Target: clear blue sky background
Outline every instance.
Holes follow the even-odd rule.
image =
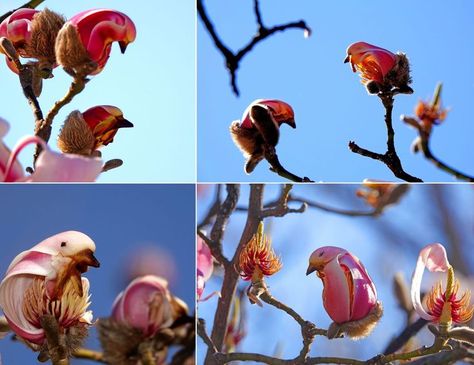
[[[310,356],[342,356],[366,359],[382,351],[392,337],[400,332],[405,322],[405,316],[397,306],[392,291],[392,279],[395,273],[401,271],[408,281],[414,269],[420,248],[430,243],[440,242],[445,245],[451,262],[457,269],[459,265],[454,263],[454,237],[458,238],[459,250],[468,271],[471,275],[471,291],[474,287],[474,261],[472,255],[466,255],[474,249],[472,234],[474,211],[472,205],[474,191],[470,185],[443,185],[445,186],[421,185],[413,186],[399,205],[389,207],[381,217],[375,219],[364,217],[354,218],[331,214],[310,208],[303,214],[290,214],[282,218],[265,219],[265,228],[271,238],[275,252],[282,257],[283,269],[266,280],[272,294],[277,298],[297,311],[302,317],[315,323],[322,328],[327,328],[331,321],[322,306],[322,282],[315,275],[305,276],[309,256],[316,248],[327,245],[334,245],[348,249],[362,261],[376,285],[379,299],[383,302],[385,314],[379,324],[368,338],[357,341],[347,339],[329,340],[317,336]],[[294,358],[301,349],[300,327],[288,315],[265,304],[263,308],[249,305],[246,299],[247,313],[247,335],[241,344],[240,351],[272,355],[279,347],[282,358]],[[367,206],[354,195],[359,185],[322,185],[306,186],[300,185],[293,188],[294,195],[336,207],[350,209],[367,210]],[[238,243],[245,224],[246,213],[234,213],[230,219],[223,242],[224,252],[229,258]],[[205,318],[210,333],[217,301],[217,296],[198,304],[199,317]],[[441,210],[436,203],[434,189],[440,189],[449,203],[443,210],[454,224],[452,236],[448,237],[443,227],[448,221],[442,218]],[[198,222],[204,217],[214,196],[212,189],[198,201]],[[223,274],[216,270],[214,275],[207,284],[203,296],[220,289]],[[273,200],[279,194],[279,186],[266,186],[264,202]],[[249,186],[242,186],[239,206],[247,206]],[[427,290],[433,285],[435,274],[425,274],[422,287]],[[202,364],[206,346],[198,339],[198,364]],[[427,331],[422,333],[421,344],[431,344],[433,336]],[[239,287],[245,289],[249,283],[240,280]]]
[[[89,235],[97,245],[96,256],[101,263],[101,268],[90,270],[84,275],[90,280],[94,318],[104,317],[110,314],[112,304],[117,294],[124,289],[128,281],[127,272],[130,260],[136,252],[145,247],[153,247],[171,258],[167,263],[173,261],[177,269],[170,281],[170,290],[185,301],[193,313],[195,292],[195,233],[194,224],[195,220],[194,185],[46,185],[26,186],[0,185],[0,194],[2,205],[0,216],[2,231],[0,265],[2,277],[12,259],[19,253],[30,248],[45,238],[66,230],[79,230]],[[36,363],[37,355],[18,342],[12,342],[8,336],[0,341],[0,351],[4,365]],[[95,330],[91,330],[87,346],[98,349]],[[74,359],[73,364],[95,364],[97,363]]]
[[[382,163],[351,153],[346,144],[354,139],[360,146],[381,152],[385,151],[386,131],[383,119],[384,111],[378,98],[367,94],[359,79],[344,62],[346,46],[357,41],[364,41],[395,51],[405,51],[411,60],[414,94],[397,96],[394,111],[397,150],[407,171],[427,181],[453,181],[452,177],[438,170],[423,158],[410,152],[410,146],[416,132],[398,121],[400,114],[411,114],[418,100],[430,98],[438,81],[444,81],[443,102],[452,108],[444,124],[436,128],[432,137],[432,150],[440,159],[472,175],[474,171],[472,159],[473,148],[470,137],[474,131],[471,108],[474,89],[474,75],[471,71],[474,48],[471,40],[474,29],[472,18],[474,3],[468,0],[449,2],[435,0],[428,3],[403,0],[393,3],[370,0],[359,2],[339,0],[311,1],[261,0],[261,6],[264,23],[270,26],[304,19],[313,30],[312,38],[305,39],[301,30],[292,30],[279,33],[259,44],[242,60],[238,74],[238,83],[241,93],[240,99],[234,96],[229,86],[229,78],[223,59],[199,19],[198,22],[198,181],[283,181],[280,177],[270,172],[266,162],[260,164],[252,175],[246,176],[243,171],[244,159],[231,140],[228,130],[231,121],[239,119],[249,103],[258,98],[277,98],[289,102],[295,109],[297,130],[284,126],[277,149],[282,164],[294,174],[308,176],[316,181],[360,181],[365,178],[396,180]],[[233,50],[240,49],[257,32],[252,1],[229,1],[207,0],[205,4],[209,15],[224,43]]]
[[[67,2],[56,0],[46,0],[38,9],[46,6],[70,18],[77,13],[91,8],[110,7],[125,13],[134,21],[137,29],[137,38],[128,48],[125,54],[121,54],[117,44],[113,45],[112,54],[105,69],[93,78],[84,91],[62,110],[55,120],[51,141],[56,150],[55,140],[64,119],[73,110],[85,110],[95,105],[106,104],[115,105],[122,109],[126,118],[134,123],[135,128],[119,131],[113,144],[102,149],[104,159],[122,158],[125,164],[118,169],[101,175],[99,182],[193,182],[195,178],[195,13],[193,1],[126,1],[86,0],[78,2]],[[12,148],[19,138],[33,132],[33,121],[32,114],[19,86],[18,78],[0,61],[0,67],[0,116],[8,120],[13,127],[5,142]],[[40,101],[44,113],[65,93],[72,79],[57,67],[54,79],[45,81]],[[0,14],[24,4],[24,0],[0,2]],[[24,152],[20,157],[24,167],[31,165],[33,149]]]

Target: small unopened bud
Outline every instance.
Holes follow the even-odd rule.
[[[83,155],[91,155],[95,142],[95,138],[90,128],[79,111],[76,110],[69,114],[69,115],[66,119],[58,137],[58,142],[57,140],[58,147],[63,153],[67,153]]]
[[[39,60],[39,70],[44,73],[44,78],[50,78],[52,75],[52,69],[56,63],[55,50],[55,41],[59,31],[65,22],[64,17],[48,9],[44,9],[44,10],[34,15],[31,25],[31,38],[26,47],[26,51],[29,56]]]

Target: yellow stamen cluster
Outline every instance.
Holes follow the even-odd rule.
[[[75,325],[79,322],[83,322],[82,318],[90,304],[90,296],[88,292],[88,287],[84,285],[84,294],[81,298],[77,293],[74,286],[70,280],[66,282],[62,296],[56,300],[49,299],[46,294],[44,278],[35,278],[30,286],[25,292],[25,296],[22,310],[25,317],[31,324],[39,328],[41,327],[40,320],[44,315],[51,315],[56,318],[60,326],[64,328]]]

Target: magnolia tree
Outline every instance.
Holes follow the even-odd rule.
[[[414,94],[408,55],[402,52],[392,52],[384,48],[361,41],[348,45],[344,62],[349,63],[352,71],[360,73],[361,81],[369,95],[378,97],[385,110],[384,120],[386,127],[386,151],[382,153],[369,150],[360,146],[355,141],[349,141],[348,146],[350,151],[359,155],[382,162],[397,178],[409,182],[423,182],[422,178],[406,171],[397,153],[395,141],[395,130],[393,126],[393,109],[397,94]],[[251,103],[245,111],[241,120],[233,121],[230,126],[230,134],[235,144],[243,153],[246,160],[244,170],[245,174],[250,174],[261,160],[265,159],[270,165],[270,170],[289,180],[297,182],[312,182],[309,177],[302,177],[292,173],[282,166],[276,152],[281,126],[287,124],[296,129],[295,113],[290,105],[282,100],[272,100],[258,99]],[[259,1],[253,0],[257,31],[245,46],[235,52],[225,45],[225,41],[219,35],[207,11],[203,0],[197,0],[198,12],[204,26],[218,50],[222,55],[230,75],[232,89],[235,95],[239,95],[237,84],[237,71],[243,59],[258,45],[276,33],[294,29],[302,29],[306,38],[311,35],[311,29],[304,20],[269,27],[264,24]],[[441,101],[442,84],[437,84],[432,100],[420,101],[415,107],[414,116],[401,115],[400,119],[407,125],[414,128],[418,135],[412,143],[413,152],[420,153],[435,166],[459,180],[474,182],[474,176],[461,171],[439,159],[431,150],[430,141],[434,127],[442,123],[447,118],[447,109],[443,108]],[[259,90],[259,82],[255,79],[253,92]],[[279,73],[291,72],[290,68],[286,70],[278,70]],[[285,90],[287,86],[283,85],[277,92]],[[341,56],[345,52],[341,49]]]
[[[100,149],[113,141],[118,129],[132,127],[132,123],[125,119],[122,112],[117,106],[105,105],[95,105],[84,111],[72,110],[63,124],[56,142],[60,152],[53,151],[48,144],[51,135],[52,125],[58,112],[72,101],[74,97],[85,90],[90,76],[98,75],[105,68],[112,49],[112,44],[117,42],[123,54],[136,35],[136,29],[132,20],[125,14],[112,9],[96,9],[84,11],[68,19],[57,13],[46,8],[40,11],[34,9],[43,0],[33,0],[23,6],[0,17],[0,52],[5,54],[6,66],[19,77],[19,84],[32,110],[34,123],[33,135],[20,140],[11,152],[2,141],[9,129],[9,123],[0,118],[0,180],[8,182],[29,181],[47,181],[66,182],[95,181],[102,172],[118,167],[123,163],[121,159],[112,159],[104,163]],[[40,97],[43,86],[52,76],[59,65],[72,79],[69,89],[52,105],[46,114],[40,104]],[[37,144],[33,160],[33,167],[26,167],[27,175],[17,159],[18,155],[28,144]]]
[[[101,263],[95,256],[96,247],[93,240],[82,232],[66,231],[45,239],[30,249],[20,253],[13,259],[0,285],[0,306],[5,316],[0,318],[0,333],[2,338],[10,331],[32,351],[38,352],[38,361],[43,362],[49,361],[53,364],[69,364],[69,358],[87,359],[101,363],[118,365],[185,364],[194,363],[194,318],[189,316],[187,305],[171,293],[164,278],[154,275],[140,276],[131,281],[115,299],[108,318],[94,319],[92,314],[93,298],[88,279],[83,276],[90,267],[99,268]],[[81,347],[92,325],[97,327],[102,351],[91,350]]]
[[[454,265],[448,257],[444,246],[439,243],[425,244],[419,252],[417,261],[412,262],[412,278],[409,286],[399,274],[393,278],[395,300],[407,316],[407,325],[399,334],[395,334],[382,354],[374,354],[367,360],[345,357],[323,356],[314,357],[309,354],[314,343],[322,354],[325,347],[318,344],[318,336],[334,341],[356,341],[369,336],[384,316],[392,316],[391,309],[385,311],[382,299],[377,290],[382,283],[373,281],[371,274],[374,268],[365,265],[357,256],[357,252],[350,252],[345,247],[317,245],[307,259],[306,275],[313,275],[322,282],[322,299],[322,309],[333,322],[326,328],[321,328],[297,311],[299,297],[303,295],[301,283],[294,283],[295,288],[286,288],[293,303],[285,303],[273,295],[270,284],[282,280],[280,272],[287,256],[280,256],[272,246],[269,234],[265,232],[264,223],[274,217],[284,217],[290,214],[303,213],[310,208],[342,216],[375,218],[385,213],[386,209],[404,199],[409,185],[367,183],[355,193],[371,208],[364,210],[344,210],[292,195],[292,185],[283,186],[277,199],[269,202],[264,197],[264,185],[251,185],[247,204],[239,207],[240,185],[228,185],[224,200],[219,186],[214,202],[198,227],[197,277],[198,313],[214,299],[218,302],[212,322],[207,322],[202,318],[198,318],[198,334],[206,346],[205,364],[224,364],[236,361],[251,361],[275,365],[292,364],[390,364],[404,362],[416,364],[448,364],[464,359],[474,359],[474,330],[466,324],[473,318],[474,307],[471,303],[469,290],[461,289]],[[287,360],[277,353],[273,355],[244,351],[241,340],[247,336],[248,312],[254,312],[260,329],[268,338],[258,337],[268,350],[276,339],[266,327],[270,322],[257,320],[259,307],[270,307],[295,321],[299,328],[300,352]],[[229,256],[223,244],[229,220],[238,212],[247,214],[236,249]],[[421,292],[424,270],[442,273],[444,280],[436,283],[428,293]],[[419,346],[414,336],[425,326],[433,333],[431,342]],[[278,333],[284,333],[285,341],[293,343],[298,333],[289,333],[278,320],[271,328],[282,326]],[[205,285],[213,276],[222,279],[217,292],[209,293]],[[291,252],[299,255],[303,250],[293,241]],[[301,267],[301,279],[305,276],[305,270]],[[300,206],[293,209],[294,202],[299,202]],[[250,302],[250,308],[245,309],[245,302]]]

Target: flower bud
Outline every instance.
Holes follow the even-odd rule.
[[[316,271],[318,277],[322,280],[324,288],[322,296],[324,308],[334,322],[328,330],[328,338],[338,337],[342,332],[354,339],[362,338],[369,335],[383,314],[381,302],[377,301],[377,294],[375,286],[367,271],[358,258],[342,248],[330,246],[325,246],[319,248],[312,253],[309,259],[309,264],[306,275]]]
[[[278,100],[257,99],[248,106],[243,115],[241,121],[238,120],[231,123],[230,130],[231,136],[235,144],[242,152],[247,160],[244,169],[247,174],[251,173],[259,162],[264,158],[264,143],[274,147],[277,145],[279,138],[279,129],[281,125],[285,123],[289,125],[293,128],[296,128],[294,116],[294,112],[291,106],[285,102]]]
[[[21,57],[30,58],[34,58],[39,61],[37,67],[43,79],[52,77],[52,69],[56,67],[55,46],[55,41],[58,33],[66,20],[60,15],[47,9],[40,11],[22,8],[17,10],[0,24],[0,37],[5,37],[11,41],[17,52]],[[18,73],[17,67],[11,60],[7,60],[8,65],[12,71]]]
[[[124,118],[120,109],[116,107],[107,105],[103,105],[90,108],[82,113],[75,111],[70,114],[66,119],[58,137],[58,148],[64,153],[69,153],[89,156],[97,149],[112,142],[119,128],[126,128],[133,127],[133,124]]]
[[[409,62],[405,54],[399,52],[395,54],[385,49],[363,42],[358,42],[350,45],[347,49],[345,63],[350,62],[353,72],[359,71],[363,83],[370,94],[377,94],[383,92],[393,92],[410,94],[414,92],[409,85],[411,81]]]
[[[126,15],[118,11],[107,9],[96,9],[82,12],[76,15],[66,22],[60,31],[56,40],[55,50],[58,61],[63,67],[76,73],[84,76],[89,74],[94,75],[100,73],[105,66],[109,57],[111,50],[111,46],[114,41],[118,41],[123,54],[128,44],[135,40],[136,34],[135,26],[131,19]]]

